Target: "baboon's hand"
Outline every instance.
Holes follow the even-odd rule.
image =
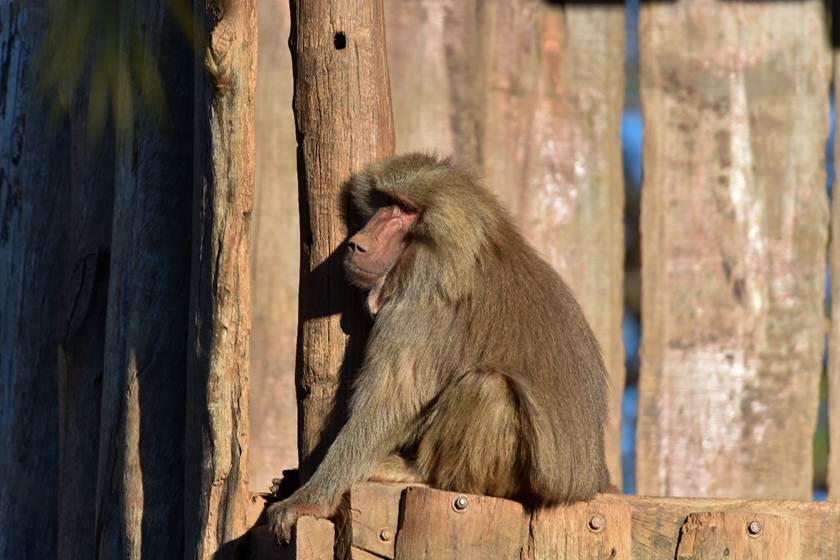
[[[288,499],[269,506],[267,513],[269,527],[279,544],[289,544],[291,537],[291,531],[301,516],[310,515],[319,518],[327,518],[331,516],[335,513],[335,507],[308,503],[301,503],[293,496]]]
[[[291,531],[297,520],[303,513],[302,508],[298,505],[289,504],[289,499],[269,506],[267,513],[269,526],[276,539],[279,544],[289,544],[291,537]]]

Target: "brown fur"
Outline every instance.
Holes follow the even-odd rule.
[[[349,418],[313,477],[289,499],[273,506],[269,516],[278,538],[287,539],[291,525],[309,503],[336,505],[351,484],[377,473],[379,478],[405,480],[415,473],[419,480],[444,489],[513,498],[532,506],[588,499],[608,486],[602,434],[607,416],[607,376],[598,345],[580,309],[567,286],[524,240],[492,194],[485,190],[471,174],[445,159],[410,153],[375,164],[351,180],[351,198],[358,212],[371,223],[381,206],[398,205],[414,215],[400,231],[398,254],[391,238],[388,250],[377,253],[377,236],[364,229],[350,241],[361,240],[366,247],[349,251],[348,276],[376,296],[371,310],[378,311],[366,350],[365,359],[351,401]],[[379,281],[356,277],[354,264],[373,269],[384,270]],[[404,215],[394,206],[393,216]]]

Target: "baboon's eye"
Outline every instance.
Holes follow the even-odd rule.
[[[390,206],[397,206],[403,212],[407,214],[414,214],[418,213],[418,208],[406,201],[384,192],[376,190],[371,192],[371,203],[374,208],[380,208]]]

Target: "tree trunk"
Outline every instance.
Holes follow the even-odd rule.
[[[58,508],[58,557],[69,559],[96,557],[96,536],[95,519],[98,451],[104,358],[107,299],[109,275],[115,167],[114,140],[110,121],[104,131],[89,130],[88,115],[90,89],[83,85],[76,94],[70,115],[72,162],[67,210],[65,261],[59,352],[61,366],[59,374],[59,440],[60,478],[57,490]]]
[[[256,100],[256,179],[251,262],[252,296],[251,306],[252,318],[250,390],[250,489],[264,492],[282,471],[297,466],[297,408],[295,396],[294,373],[300,250],[299,236],[294,116],[292,110],[293,79],[288,43],[291,19],[288,0],[264,0],[258,3],[258,21],[260,38]]]
[[[831,69],[823,3],[816,1],[769,3],[689,1],[644,4],[640,13],[641,89],[645,123],[644,184],[642,199],[643,342],[639,395],[637,475],[639,493],[651,495],[807,499],[812,495],[812,454],[825,330],[823,307],[828,216],[823,159],[828,119],[828,97]]]
[[[186,556],[192,558],[231,557],[237,539],[245,533],[248,507],[248,369],[250,338],[249,283],[250,222],[255,171],[254,132],[254,106],[257,40],[255,0],[233,0],[222,5],[213,0],[196,0],[194,9],[209,33],[209,43],[200,45],[204,58],[196,67],[195,176],[187,397],[186,486]]]
[[[343,218],[342,186],[352,173],[372,161],[388,156],[393,152],[394,138],[384,36],[383,0],[292,0],[292,25],[291,44],[295,80],[294,107],[298,141],[298,161],[301,237],[301,265],[298,343],[296,374],[299,410],[299,452],[302,478],[307,478],[318,464],[344,418],[343,394],[339,393],[339,385],[347,382],[359,364],[363,348],[364,328],[360,295],[350,289],[343,276],[340,249],[348,233]]]
[[[47,118],[51,105],[39,89],[34,63],[47,25],[46,1],[32,0],[28,2],[5,2],[0,8],[0,192],[0,381],[0,528],[0,558],[51,558],[57,556],[56,541],[58,466],[58,446],[57,347],[61,334],[59,321],[61,298],[65,207],[67,203],[70,137],[66,121]]]
[[[144,65],[154,65],[161,73],[169,111],[152,110],[129,90],[128,76],[123,73],[119,101],[122,111],[131,103],[135,110],[129,126],[118,134],[110,274],[107,311],[96,525],[98,555],[103,558],[175,558],[183,554],[183,450],[187,312],[189,282],[190,222],[193,147],[191,135],[182,132],[192,130],[192,52],[169,14],[166,1],[131,0],[122,5],[121,38],[125,56],[138,45],[145,49]],[[139,68],[145,76],[152,66]]]

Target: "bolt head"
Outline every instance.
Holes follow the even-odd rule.
[[[387,542],[391,540],[392,536],[390,529],[386,528],[383,528],[379,533],[379,539],[383,541],[383,542]]]
[[[748,524],[747,529],[748,534],[752,537],[757,537],[762,531],[762,526],[760,522],[755,519]]]
[[[468,508],[469,504],[468,498],[463,495],[459,495],[453,502],[453,509],[458,512],[463,512]]]
[[[589,529],[594,532],[599,532],[603,529],[605,525],[605,521],[603,517],[599,514],[595,514],[589,519],[588,526]]]

